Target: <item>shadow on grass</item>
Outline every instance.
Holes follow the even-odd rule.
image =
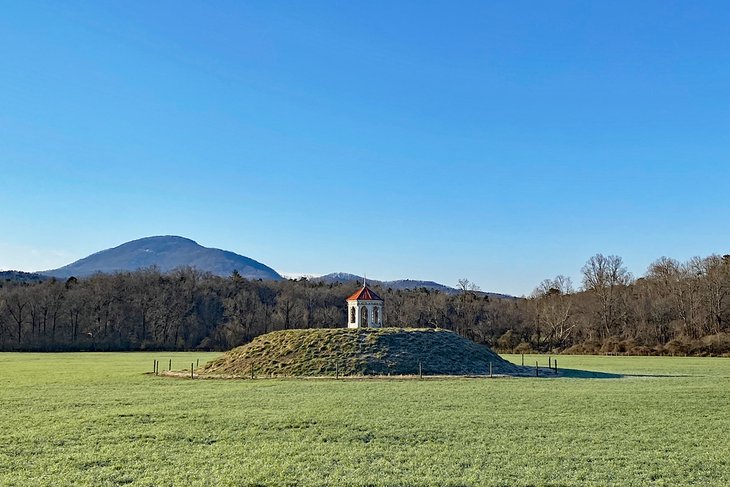
[[[627,375],[622,374],[602,372],[581,370],[575,369],[564,369],[566,368],[560,370],[559,377],[571,378],[592,379],[616,379],[620,378],[627,377]]]
[[[607,379],[630,378],[663,378],[690,377],[690,375],[674,374],[623,374],[572,369],[562,369],[559,376],[567,378],[594,379]]]

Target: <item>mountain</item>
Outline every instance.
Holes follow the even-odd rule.
[[[244,277],[250,279],[265,279],[278,280],[282,277],[274,270],[267,266],[250,258],[228,251],[204,247],[189,239],[177,236],[154,236],[128,242],[116,247],[98,252],[61,268],[42,272],[42,274],[62,278],[87,276],[98,272],[111,273],[122,271],[130,271],[155,266],[162,272],[167,272],[179,267],[188,266],[218,275],[229,276],[235,269]]]
[[[35,273],[31,273],[20,271],[9,270],[7,271],[0,271],[0,281],[8,282],[31,283],[36,283],[44,281],[48,279],[48,277],[41,274]]]
[[[389,281],[381,281],[373,279],[366,279],[369,283],[386,288],[399,289],[413,289],[423,287],[432,290],[436,290],[448,293],[457,291],[457,290],[436,282],[432,281],[414,280],[408,279]],[[364,277],[353,274],[341,272],[337,272],[317,277],[311,279],[315,281],[321,281],[328,284],[337,282],[346,283],[354,281],[362,282]]]
[[[412,289],[424,288],[450,294],[454,294],[462,291],[433,281],[405,279],[389,281],[380,281],[372,279],[367,279],[368,282],[374,285],[378,285],[384,288],[399,289],[403,290]],[[316,281],[321,281],[328,284],[340,282],[341,283],[347,283],[355,281],[362,282],[364,277],[353,274],[341,272],[336,272],[310,279]],[[491,297],[503,299],[512,299],[514,296],[498,293],[477,291],[478,295],[487,295]]]

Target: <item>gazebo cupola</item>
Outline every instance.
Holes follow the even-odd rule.
[[[383,307],[384,301],[363,282],[363,287],[356,292],[347,299],[348,311],[348,328],[365,328],[369,327],[376,328],[381,328],[383,325]]]

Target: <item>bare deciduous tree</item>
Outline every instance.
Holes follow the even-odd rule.
[[[549,347],[563,347],[571,333],[576,328],[577,323],[573,318],[573,300],[570,295],[574,292],[571,278],[559,275],[552,279],[543,280],[533,293],[533,299],[536,303],[538,327],[545,325],[548,331],[546,339]]]
[[[615,326],[621,317],[621,298],[620,293],[632,280],[632,276],[624,266],[621,257],[612,255],[607,256],[596,254],[588,260],[582,269],[584,290],[594,294],[598,298],[600,305],[599,315],[602,326],[606,338],[613,334]]]

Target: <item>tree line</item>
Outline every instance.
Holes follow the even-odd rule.
[[[502,351],[530,352],[720,355],[730,353],[730,256],[712,256],[681,262],[664,257],[651,264],[645,276],[635,279],[619,257],[596,254],[582,267],[582,282],[577,290],[565,275],[542,281],[530,296],[522,298],[497,298],[484,293],[466,279],[459,280],[458,292],[446,293],[425,288],[398,290],[373,286],[385,301],[384,320],[386,326],[446,328]],[[308,279],[273,281],[247,280],[236,273],[224,278],[186,267],[166,274],[152,267],[138,271],[63,280],[22,281],[10,279],[0,283],[0,350],[47,351],[94,350],[224,350],[247,342],[260,334],[284,329],[342,327],[346,325],[346,297],[358,288],[357,282],[328,284]]]

